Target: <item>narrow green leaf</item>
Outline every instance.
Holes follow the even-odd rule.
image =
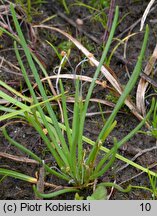
[[[12,95],[15,95],[22,99],[24,101],[26,101],[30,103],[32,102],[32,99],[27,97],[23,95],[22,94],[11,87],[4,82],[0,80],[0,85],[4,87],[4,88],[8,90],[12,93],[14,94]]]
[[[78,192],[78,190],[73,188],[68,188],[57,191],[47,194],[39,193],[41,192],[37,191],[37,189],[35,185],[34,184],[33,189],[34,191],[37,196],[43,198],[47,199],[59,196],[60,195],[71,192]]]
[[[24,174],[22,174],[18,172],[6,169],[0,168],[0,175],[4,175],[12,177],[18,179],[32,183],[36,183],[35,184],[37,183],[37,179]]]
[[[117,151],[117,142],[115,139],[114,144],[114,146],[112,151],[111,151],[108,153],[112,156],[111,157],[109,161],[98,173],[97,168],[96,166],[96,170],[94,172],[90,177],[91,180],[93,180],[101,176],[111,167],[115,160]],[[98,171],[100,166],[104,164],[105,161],[106,163],[106,157],[105,160],[101,160],[100,163],[99,165],[98,163]],[[113,152],[112,154],[110,153]]]
[[[119,191],[125,193],[127,193],[131,191],[132,186],[130,185],[125,189],[124,189],[120,186],[114,183],[108,182],[103,182],[105,183],[100,183],[99,186],[109,187],[113,187]]]
[[[78,168],[77,161],[77,148],[78,150],[78,154],[80,153],[81,155],[80,149],[78,145],[79,132],[80,128],[80,117],[79,100],[79,80],[76,80],[75,95],[75,99],[73,115],[72,130],[72,145],[70,149],[71,161],[72,170],[74,173],[74,177],[75,175],[77,179],[77,172]]]
[[[92,149],[87,159],[87,160],[86,164],[88,165],[92,163],[93,165],[96,159],[100,149],[103,144],[103,143],[106,138],[112,131],[115,127],[117,123],[118,122],[114,121],[110,128],[107,129],[104,133],[104,135],[103,135],[101,140],[97,143],[96,144]]]
[[[63,81],[59,80],[60,83],[61,95],[63,110],[64,123],[65,123],[67,135],[69,144],[69,148],[73,147],[72,146],[72,136],[69,124],[68,115],[68,113],[66,103],[66,98],[65,93],[62,82]]]

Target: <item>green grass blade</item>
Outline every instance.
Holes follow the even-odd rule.
[[[20,43],[20,42],[19,38],[11,33],[5,29],[1,27],[0,28],[0,32],[1,30],[4,34],[5,33],[9,36],[16,41]]]
[[[99,172],[96,170],[94,172],[90,177],[90,180],[92,180],[96,179],[101,176],[108,170],[109,170],[110,166],[111,167],[115,160],[117,151],[117,140],[116,142],[115,140],[114,145],[112,152],[113,152],[111,155],[111,150],[109,153],[111,157],[109,161]]]
[[[17,107],[22,109],[17,111],[16,111],[12,109],[11,110],[13,111],[8,114],[7,114],[0,116],[0,121],[8,119],[17,116],[15,115],[19,115],[25,112],[33,113],[32,112],[32,110],[37,107],[45,104],[45,102],[49,102],[55,100],[56,100],[60,97],[62,96],[60,95],[56,96],[46,100],[47,101],[43,101],[35,104],[31,106],[28,106],[24,104],[16,99],[15,99],[10,96],[9,96],[5,93],[1,91],[0,93],[0,97],[4,98],[4,99],[10,103],[14,104]],[[5,106],[4,109],[2,107],[1,109],[5,110]]]
[[[103,142],[106,138],[112,131],[115,127],[117,123],[115,120],[112,125],[106,130],[103,136],[101,141],[97,143],[96,144],[92,149],[87,159],[87,160],[86,164],[91,166],[92,163],[93,165],[95,161],[99,152],[101,145],[102,147]]]
[[[28,21],[31,22],[32,21],[31,12],[32,5],[31,4],[31,0],[27,0],[27,9],[28,17]]]
[[[32,101],[33,100],[23,95],[22,94],[11,87],[4,82],[0,80],[0,85],[4,87],[4,88],[8,90],[14,95],[15,95],[20,98],[24,101],[31,103]]]
[[[66,103],[66,98],[65,93],[62,82],[63,81],[59,80],[60,84],[61,94],[62,105],[63,107],[63,113],[64,121],[67,131],[66,129],[69,144],[69,148],[73,147],[72,146],[72,136],[69,124],[68,115],[68,113]]]
[[[70,11],[67,5],[66,0],[61,0],[65,10],[67,14],[70,14]]]
[[[53,44],[46,40],[46,41],[52,48],[61,62],[62,59],[62,56],[61,55],[58,51],[57,49]]]
[[[0,175],[4,175],[12,177],[18,179],[32,183],[36,184],[37,183],[37,179],[21,173],[14,171],[6,169],[0,168]]]
[[[109,182],[106,182],[98,184],[98,186],[111,187],[113,187],[119,191],[125,193],[127,193],[131,191],[132,186],[130,185],[125,189],[124,189],[120,186],[114,183]]]
[[[2,91],[0,91],[0,98],[2,98],[7,101],[13,104],[22,109],[26,109],[27,107],[28,106],[22,103],[16,99],[13,98],[4,92]]]
[[[70,150],[71,160],[72,171],[74,172],[74,177],[75,175],[76,179],[80,179],[78,175],[79,173],[80,164],[77,164],[77,150],[78,152],[78,158],[80,153],[81,156],[82,154],[82,148],[78,145],[78,141],[80,134],[80,123],[81,111],[79,93],[79,79],[77,79],[75,83],[75,100],[73,114],[72,131],[72,145]]]
[[[73,192],[77,192],[80,190],[73,188],[68,188],[64,189],[54,192],[47,194],[43,194],[39,192],[35,186],[34,184],[33,189],[34,191],[37,196],[43,198],[47,199],[56,197],[57,196],[61,195],[65,193]]]

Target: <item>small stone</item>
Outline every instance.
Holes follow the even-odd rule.
[[[76,20],[76,24],[80,26],[83,25],[83,20],[78,18]]]

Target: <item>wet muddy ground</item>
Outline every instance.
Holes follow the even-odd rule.
[[[98,59],[100,59],[102,48],[102,40],[104,32],[104,28],[100,22],[93,20],[90,12],[86,7],[74,6],[70,6],[70,15],[65,14],[66,18],[60,13],[64,14],[64,10],[59,1],[53,1],[49,0],[48,3],[43,4],[40,9],[41,15],[36,16],[34,19],[35,24],[49,16],[55,15],[57,10],[58,16],[46,23],[62,29],[71,34],[76,38]],[[124,86],[128,80],[128,71],[131,74],[141,47],[143,37],[143,33],[139,33],[140,22],[131,30],[138,34],[130,38],[127,44],[126,52],[127,66],[123,60],[124,46],[120,46],[112,59],[110,65],[111,69],[115,72],[118,78]],[[53,165],[54,161],[37,133],[28,125],[21,123],[15,123],[9,127],[9,135],[17,141],[21,143],[40,156],[48,161]],[[140,171],[130,166],[120,170],[125,164],[117,159],[112,168],[99,180],[100,182],[107,181],[115,182],[125,188],[130,184],[141,186],[151,186],[147,174],[143,173],[140,174]],[[54,74],[54,68],[60,63],[54,51],[49,46],[45,45],[45,40],[48,40],[56,46],[60,46],[61,51],[64,45],[63,42],[67,42],[67,39],[60,34],[42,29],[38,31],[38,37],[39,41],[35,45],[36,50],[40,54],[49,74]],[[120,9],[120,17],[121,21],[117,28],[115,37],[124,38],[129,33],[124,31],[135,23],[142,15],[149,1],[140,1],[128,0],[124,1],[118,0],[116,2]],[[34,193],[31,184],[15,179],[6,176],[1,182],[0,193],[0,199],[35,199]],[[109,148],[113,146],[113,136],[120,140],[130,132],[140,121],[124,106],[115,119],[118,123],[115,129],[103,145]],[[138,133],[127,143],[119,150],[119,154],[131,159],[142,150],[156,146],[156,139],[147,135]],[[33,176],[36,176],[39,170],[39,165],[20,162],[6,158],[0,156],[0,167],[10,169]],[[157,18],[156,9],[148,15],[147,22],[150,27],[150,33],[147,51],[143,64],[143,69],[147,62],[155,47],[157,39],[157,25],[155,21]],[[93,114],[87,118],[84,135],[95,141],[103,125],[103,120],[101,115]],[[152,199],[151,193],[144,190],[133,190],[129,193],[123,193],[113,190],[109,198],[112,200]],[[0,79],[4,80],[13,87],[19,89],[22,84],[26,88],[23,78],[21,76],[1,70]],[[5,37],[5,42],[0,50],[0,56],[14,64],[17,65],[17,61],[12,48],[12,41]],[[151,166],[153,164],[157,163],[157,150],[152,150],[136,158],[135,162],[145,167]],[[71,53],[69,59],[71,66],[68,66],[64,69],[66,73],[72,73],[72,67],[75,68],[78,63],[85,57],[75,46],[71,45]],[[0,131],[0,152],[7,153],[13,155],[27,157],[22,152],[9,144]],[[100,87],[96,87],[93,93],[93,98],[108,99],[107,95],[110,94],[108,90],[105,90]],[[83,70],[78,72],[91,77],[95,70],[93,67],[85,64]],[[53,176],[47,176],[47,181],[57,185],[66,185],[67,183]],[[90,103],[88,113],[100,112],[100,107],[95,103]],[[81,32],[70,23],[71,19],[76,24],[76,19],[82,19]],[[74,194],[66,194],[56,198],[59,199],[74,199]],[[106,119],[113,108],[102,105],[103,111],[106,111],[105,117]],[[73,81],[64,80],[65,88],[70,89],[73,85]],[[83,190],[80,194],[85,197],[91,194],[92,190]],[[87,35],[93,36],[99,41],[96,42]],[[84,88],[84,93],[88,92],[88,84]],[[133,90],[132,95],[134,101],[136,89]],[[49,192],[52,190],[46,187],[45,192]],[[154,165],[153,171],[157,172],[157,167]],[[67,0],[68,5],[75,1]],[[147,131],[147,128],[143,127],[142,129]],[[88,1],[81,1],[84,3],[88,3]],[[148,91],[152,92],[151,87]],[[1,44],[3,39],[0,39]],[[69,104],[69,109],[72,107]],[[107,191],[110,195],[110,190]]]

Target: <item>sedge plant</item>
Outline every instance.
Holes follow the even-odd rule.
[[[7,169],[0,168],[0,175],[11,176],[34,184],[33,188],[35,192],[39,197],[48,198],[54,197],[64,193],[78,191],[89,186],[94,184],[95,180],[101,177],[112,165],[116,157],[133,165],[134,163],[117,154],[117,149],[130,139],[144,124],[152,112],[154,105],[154,100],[147,115],[139,124],[139,125],[120,141],[117,141],[114,137],[113,144],[114,142],[113,148],[110,150],[102,146],[108,136],[115,127],[117,123],[115,120],[116,115],[135,84],[141,70],[142,60],[143,59],[147,43],[149,30],[148,25],[146,28],[143,44],[137,63],[128,83],[125,88],[123,93],[119,98],[112,113],[105,123],[96,141],[94,142],[83,136],[84,126],[87,110],[92,93],[95,86],[95,81],[100,73],[101,67],[104,62],[110,46],[116,27],[118,19],[118,6],[116,9],[111,31],[102,55],[99,66],[97,67],[84,102],[81,94],[79,78],[75,83],[75,99],[72,125],[70,125],[66,101],[66,94],[61,79],[60,82],[60,95],[49,98],[46,94],[45,90],[39,76],[37,68],[34,62],[38,63],[45,77],[47,73],[39,61],[34,56],[29,49],[17,19],[14,7],[11,4],[11,11],[18,37],[13,36],[15,51],[23,76],[28,87],[31,97],[31,99],[21,94],[0,80],[0,85],[4,88],[13,93],[18,97],[22,99],[21,101],[11,97],[4,92],[0,92],[0,97],[12,104],[12,107],[0,106],[0,110],[5,111],[4,115],[0,116],[0,121],[8,119],[21,118],[28,122],[40,135],[48,150],[49,150],[57,164],[57,167],[51,167],[45,163],[43,158],[41,158],[29,149],[10,137],[7,131],[7,125],[2,126],[1,129],[5,137],[9,142],[11,144],[24,152],[43,166],[47,174],[51,174],[67,181],[70,186],[55,192],[48,194],[40,193],[35,186],[37,183],[37,179],[21,173]],[[38,87],[40,94],[42,97],[42,101],[39,101],[31,83],[17,47],[17,42],[20,44],[24,51],[28,63]],[[64,120],[64,124],[60,123],[56,115],[50,102],[61,99]],[[131,187],[130,187],[125,190],[119,186],[110,182],[105,182],[98,185],[98,191],[103,188],[110,187],[114,187],[119,190],[127,193]],[[92,147],[91,151],[88,153],[84,147],[84,143],[89,143]],[[101,152],[102,148],[106,153],[97,163],[98,156]],[[7,30],[0,28],[3,31],[9,35],[12,36]],[[148,170],[136,165],[137,168],[141,168],[144,172]],[[156,174],[150,171],[151,176]],[[93,199],[94,196],[88,199]],[[44,132],[46,129],[47,133]],[[64,135],[62,132],[64,130]]]

